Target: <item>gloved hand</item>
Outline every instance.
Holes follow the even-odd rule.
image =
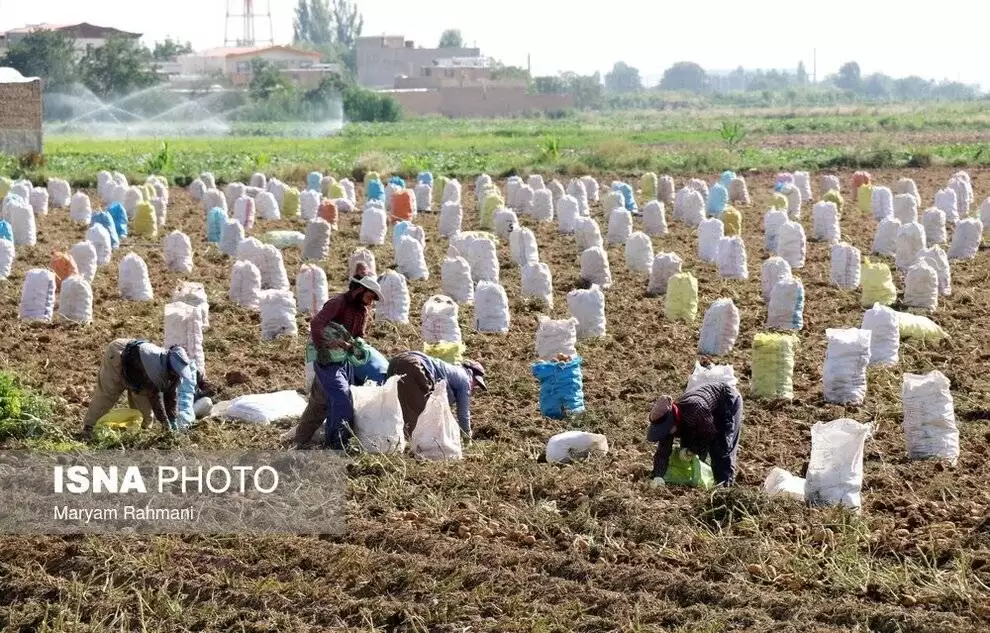
[[[687,461],[693,460],[696,454],[685,448],[679,450],[679,455],[682,460]]]
[[[656,477],[651,480],[650,485],[651,488],[657,488],[665,486],[665,480],[661,477]]]

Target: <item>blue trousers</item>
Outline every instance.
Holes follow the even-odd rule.
[[[350,387],[353,382],[353,367],[347,363],[332,363],[324,365],[316,363],[314,367],[316,378],[320,383],[325,395],[327,406],[327,414],[325,426],[325,447],[334,450],[344,450],[352,435],[352,428],[354,416],[353,405],[350,392]]]

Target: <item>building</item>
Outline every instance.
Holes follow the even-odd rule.
[[[42,153],[42,81],[37,78],[25,78],[14,68],[0,68],[0,153],[17,156],[33,152]]]
[[[405,40],[404,36],[384,36],[357,37],[356,46],[357,80],[360,85],[370,88],[389,89],[393,88],[396,76],[418,77],[422,67],[431,67],[436,59],[465,58],[477,58],[481,57],[479,48],[416,48],[413,41]]]
[[[78,56],[82,57],[88,50],[102,47],[110,37],[125,37],[138,40],[143,34],[129,32],[110,27],[106,27],[85,23],[69,25],[60,25],[43,23],[26,26],[8,31],[0,35],[0,54],[5,54],[7,50],[20,42],[28,35],[37,31],[54,31],[68,34],[74,39]]]
[[[210,77],[225,78],[234,86],[242,87],[250,84],[252,61],[258,59],[267,61],[275,65],[284,76],[294,85],[301,88],[314,88],[327,76],[341,73],[339,64],[325,64],[320,62],[321,55],[316,52],[285,46],[262,46],[260,47],[225,47],[212,49],[193,54],[180,56],[176,61],[177,67],[170,65],[161,69],[175,79],[185,79]]]

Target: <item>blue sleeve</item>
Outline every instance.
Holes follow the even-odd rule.
[[[458,423],[464,433],[470,436],[471,430],[470,407],[470,382],[463,376],[463,372],[458,372],[456,376],[449,376],[448,381],[449,388],[453,390],[453,395],[456,403]]]

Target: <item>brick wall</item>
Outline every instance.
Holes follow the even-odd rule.
[[[41,80],[31,82],[0,84],[0,152],[13,155],[19,155],[31,152],[42,152],[42,91]]]
[[[491,118],[511,116],[526,113],[574,108],[573,96],[549,94],[532,95],[518,88],[445,87],[435,91],[413,92],[397,92],[392,94],[408,114],[413,116],[440,115],[455,118]]]

